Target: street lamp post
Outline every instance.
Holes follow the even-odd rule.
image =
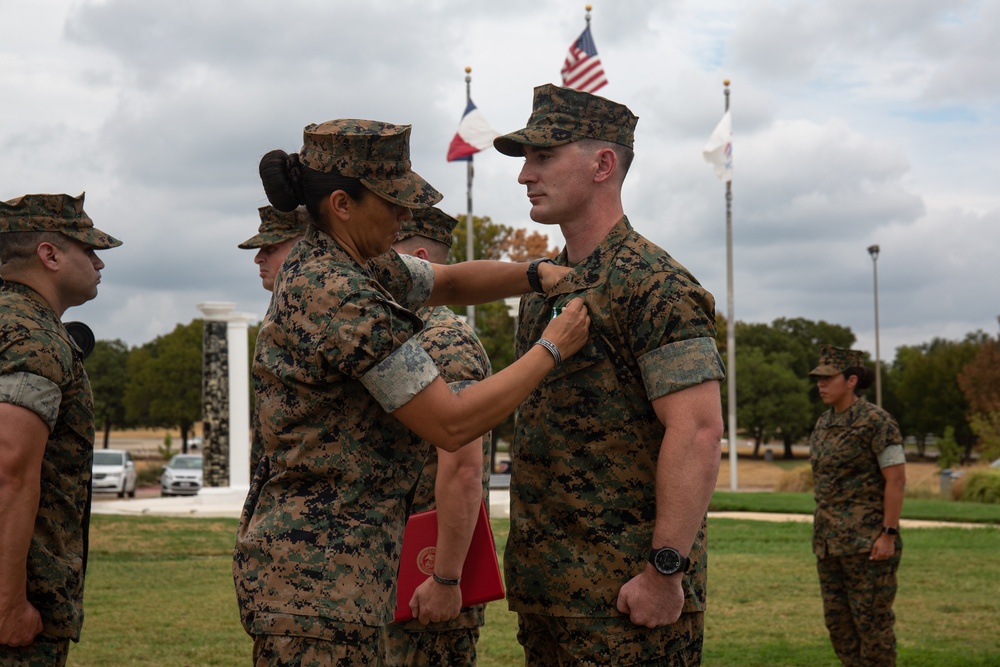
[[[876,374],[875,378],[876,386],[876,404],[880,409],[882,406],[881,375],[880,356],[879,327],[878,286],[877,271],[877,261],[880,250],[879,245],[871,245],[867,249],[872,258],[873,264],[874,288],[875,333],[876,369]]]

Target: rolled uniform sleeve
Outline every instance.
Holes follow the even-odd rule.
[[[361,377],[361,381],[386,412],[392,412],[404,405],[438,377],[439,372],[433,361],[415,338],[411,338],[386,358]]]
[[[386,412],[393,412],[430,384],[439,374],[438,369],[419,343],[411,336],[422,328],[419,318],[398,304],[361,292],[349,296],[342,303],[332,323],[328,347],[323,351],[329,363],[343,373],[359,380]]]
[[[0,377],[0,403],[7,403],[28,409],[37,414],[46,424],[50,432],[54,429],[58,417],[62,394],[60,388],[54,383],[46,378],[35,374],[24,372],[17,372]]]
[[[726,377],[723,364],[714,339],[705,337],[673,342],[641,356],[638,360],[647,394],[651,400],[712,380],[722,380]]]

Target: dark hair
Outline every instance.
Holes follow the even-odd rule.
[[[66,250],[67,237],[58,232],[50,231],[31,231],[29,232],[10,232],[0,233],[0,263],[12,263],[30,258],[35,255],[38,246],[42,243],[49,243],[61,250]]]
[[[618,162],[619,176],[619,184],[623,183],[633,161],[634,157],[634,150],[624,145],[612,142],[589,138],[578,140],[577,144],[585,150],[610,149],[614,151]]]
[[[277,149],[269,152],[262,157],[259,166],[259,172],[267,199],[278,211],[291,212],[300,205],[304,205],[315,223],[321,223],[320,202],[333,192],[343,189],[354,201],[361,201],[369,191],[359,179],[341,175],[338,171],[322,172],[302,165],[298,153],[288,154],[284,150]]]
[[[866,367],[851,367],[843,371],[843,376],[847,379],[853,375],[858,379],[854,389],[855,396],[861,396],[864,390],[870,387],[874,380],[874,375],[873,371]]]

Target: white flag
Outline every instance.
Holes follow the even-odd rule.
[[[725,182],[730,182],[732,178],[732,124],[730,112],[726,111],[724,115],[714,130],[703,151],[703,158],[712,165],[717,176]]]

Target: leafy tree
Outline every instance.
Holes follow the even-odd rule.
[[[193,432],[193,424],[201,419],[202,383],[202,354],[203,320],[196,319],[187,325],[177,325],[173,331],[131,351],[128,361],[128,379],[125,390],[124,403],[129,421],[149,427],[180,428],[183,445],[181,450],[186,453],[189,437]]]
[[[549,247],[549,238],[541,233],[494,223],[488,216],[481,217],[473,216],[473,226],[475,259],[508,259],[512,261],[525,261],[543,256],[554,257],[560,250],[556,247]],[[448,258],[451,263],[465,261],[467,256],[466,241],[467,236],[466,223],[466,215],[458,215],[459,222],[454,231],[454,241]]]
[[[938,338],[918,346],[903,346],[898,349],[892,372],[899,375],[895,380],[901,407],[897,418],[903,431],[916,437],[919,453],[923,454],[926,436],[930,434],[943,434],[947,426],[953,426],[956,440],[964,451],[963,460],[967,460],[975,441],[967,416],[969,404],[958,384],[958,375],[974,357],[987,338],[983,332],[969,333],[963,341],[950,341]]]
[[[977,440],[978,447],[986,458],[991,459],[1000,457],[1000,340],[988,340],[983,343],[972,360],[963,368],[958,377],[958,383],[970,407],[969,420],[970,427]]]
[[[759,347],[740,348],[736,381],[738,398],[737,407],[737,421],[754,440],[754,458],[759,455],[760,444],[774,437],[780,437],[784,445],[784,457],[788,459],[795,458],[791,446],[807,433],[813,419],[807,394],[808,384],[805,379],[797,376],[791,369],[791,356],[785,353],[765,354]]]
[[[840,347],[851,347],[856,339],[850,328],[822,321],[816,322],[803,318],[777,318],[772,324],[736,322],[737,423],[755,440],[754,457],[758,454],[760,443],[773,437],[780,438],[784,446],[784,458],[793,458],[793,445],[807,436],[815,420],[824,409],[815,386],[808,378],[809,371],[816,366],[821,344],[831,344]],[[726,360],[728,322],[721,314],[717,314],[717,346]],[[745,375],[760,371],[761,378],[750,381]],[[723,388],[724,411],[728,411],[728,394]],[[779,391],[775,396],[762,396],[762,391]],[[762,356],[753,357],[754,349]]]
[[[127,378],[127,363],[129,352],[127,345],[121,339],[96,341],[93,352],[86,360],[84,365],[91,384],[94,400],[95,423],[103,430],[103,445],[105,449],[109,446],[110,431],[116,426],[120,427],[126,424],[126,416],[124,397]]]
[[[980,346],[972,360],[963,367],[957,378],[960,387],[973,413],[983,413],[1000,410],[1000,341],[986,340]]]

